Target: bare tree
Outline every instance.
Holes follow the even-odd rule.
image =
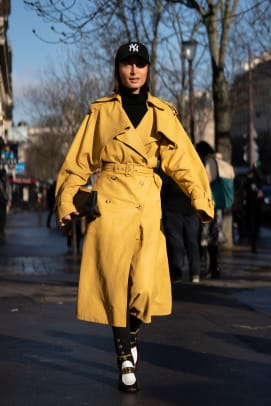
[[[178,4],[174,5],[170,4],[164,0],[131,0],[127,1],[115,0],[108,2],[94,0],[83,8],[81,3],[76,1],[70,2],[54,2],[42,0],[34,2],[24,2],[46,20],[54,24],[53,29],[60,42],[76,41],[80,37],[82,49],[89,50],[90,39],[97,38],[95,47],[98,53],[98,59],[106,61],[105,66],[112,66],[113,54],[118,44],[123,43],[125,37],[126,41],[137,40],[145,43],[150,50],[152,65],[151,89],[153,94],[169,99],[176,104],[184,123],[188,120],[187,103],[185,99],[187,90],[187,84],[185,62],[182,52],[182,39],[189,38],[194,34],[199,26],[199,18],[193,15],[184,7]],[[55,29],[55,25],[63,27],[64,31]],[[93,30],[93,25],[97,28]],[[90,52],[93,52],[93,46]]]
[[[126,41],[140,41],[145,43],[150,49],[152,64],[152,90],[154,94],[156,93],[157,59],[157,50],[159,29],[162,22],[164,4],[164,0],[144,0],[146,1],[132,0],[127,1],[121,0],[114,0],[110,1],[102,0],[94,0],[90,2],[83,2],[75,0],[57,1],[44,0],[36,1],[30,1],[24,0],[25,5],[36,12],[44,21],[52,24],[51,29],[55,34],[57,41],[68,44],[75,43],[80,43],[81,48],[91,49],[89,44],[96,41],[97,49],[100,45],[99,56],[106,62],[112,61],[116,47]],[[39,36],[38,30],[34,30],[35,35]]]
[[[271,31],[270,27],[271,15],[271,0],[259,1],[255,2],[255,0],[248,0],[246,9],[244,14],[246,26],[249,27],[249,26],[253,27],[253,30],[248,30],[246,38],[250,45],[251,51],[253,53],[256,55],[271,49]]]
[[[239,0],[229,1],[208,1],[205,8],[199,1],[150,0],[146,1],[132,0],[128,1],[118,0],[109,2],[104,0],[96,0],[86,3],[83,7],[82,2],[72,1],[56,1],[42,0],[33,2],[25,0],[25,4],[34,9],[42,17],[51,23],[60,25],[66,29],[64,31],[53,29],[59,37],[59,41],[68,42],[90,37],[94,35],[93,26],[99,34],[106,55],[112,53],[112,43],[118,42],[119,38],[135,39],[142,40],[150,45],[152,59],[153,83],[152,90],[155,95],[158,85],[157,73],[162,69],[164,75],[159,78],[164,87],[168,84],[168,92],[175,97],[180,110],[184,110],[184,92],[182,95],[178,82],[185,88],[185,75],[181,81],[177,79],[178,71],[185,73],[184,64],[181,52],[180,40],[183,36],[181,17],[184,13],[184,7],[179,7],[176,15],[176,7],[180,5],[195,10],[198,14],[201,23],[206,27],[211,58],[213,77],[213,92],[217,147],[226,151],[226,156],[230,156],[229,134],[230,126],[230,116],[228,88],[224,72],[226,55],[226,49],[230,26]],[[160,23],[164,23],[166,36],[175,38],[171,43],[175,50],[175,55],[179,55],[179,69],[175,69],[176,63],[173,63],[174,54],[168,54],[169,59],[172,63],[165,65],[163,57],[163,62],[158,62],[159,58],[157,50],[157,44],[159,37]],[[169,14],[168,10],[172,10],[171,14],[172,27],[169,26],[167,18]],[[109,26],[111,41],[106,40]],[[177,97],[176,92],[177,90],[181,97]],[[179,16],[175,20],[172,15]],[[164,41],[167,45],[170,41]]]
[[[254,27],[247,23],[254,21],[257,31],[255,39],[263,42],[260,32],[261,26],[270,35],[269,29],[270,23],[267,17],[263,24],[260,18],[267,16],[270,11],[270,0],[263,0],[243,2],[236,0],[119,0],[94,0],[90,2],[83,2],[76,0],[44,0],[30,1],[24,0],[25,4],[52,25],[52,30],[60,42],[70,43],[74,42],[88,45],[95,40],[98,56],[97,60],[112,61],[114,51],[117,45],[125,39],[130,40],[140,40],[146,43],[151,50],[153,78],[153,93],[159,95],[170,95],[177,104],[180,110],[184,110],[184,97],[185,79],[183,75],[184,69],[184,62],[181,55],[181,38],[193,33],[192,21],[197,28],[195,34],[201,48],[201,56],[209,53],[209,64],[203,58],[197,66],[196,78],[202,77],[207,82],[201,90],[205,91],[208,87],[211,79],[214,113],[216,147],[229,161],[231,156],[230,133],[231,118],[228,83],[229,78],[228,65],[234,66],[235,61],[228,52],[241,47],[240,41],[230,42],[230,30],[238,32],[242,28],[242,35],[251,38],[254,34]],[[185,17],[184,9],[188,11],[189,19]],[[211,63],[211,76],[207,71]],[[90,54],[94,53],[91,47]],[[159,40],[159,50],[157,45]]]
[[[215,137],[216,147],[229,161],[231,156],[230,139],[230,110],[228,85],[225,74],[225,67],[227,51],[227,46],[230,28],[233,21],[238,3],[238,0],[226,0],[222,1],[210,0],[206,1],[184,0],[167,0],[171,3],[179,3],[195,11],[201,17],[202,22],[206,29],[212,68],[212,89],[214,105]]]
[[[31,141],[27,154],[27,158],[26,165],[28,173],[40,179],[56,178],[55,177],[63,161],[69,146],[73,138],[84,115],[87,113],[90,102],[95,99],[103,93],[107,93],[110,85],[108,78],[100,76],[99,70],[94,70],[90,63],[84,57],[84,55],[76,53],[75,55],[69,55],[63,61],[62,66],[46,68],[39,83],[24,90],[28,111],[32,113],[33,122],[36,128],[31,130],[32,134]]]

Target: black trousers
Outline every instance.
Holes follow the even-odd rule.
[[[201,263],[200,254],[200,222],[196,214],[188,215],[180,215],[179,213],[169,212],[165,212],[163,216],[163,222],[166,239],[169,266],[171,277],[179,277],[183,274],[185,255],[187,255],[189,268],[189,273],[190,277],[195,276],[200,274]]]

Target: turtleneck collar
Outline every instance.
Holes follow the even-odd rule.
[[[122,104],[123,107],[130,120],[134,126],[135,127],[137,126],[145,114],[147,110],[147,94],[148,93],[144,92],[138,94],[134,94],[126,90],[122,90],[121,92]]]

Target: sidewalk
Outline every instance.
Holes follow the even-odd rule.
[[[46,212],[40,219],[36,213],[17,213],[10,215],[6,242],[0,246],[0,404],[4,406],[79,406],[84,405],[115,406],[221,406],[270,406],[271,352],[270,348],[271,330],[270,301],[266,292],[270,292],[271,280],[271,254],[269,248],[261,247],[258,254],[251,254],[248,248],[242,247],[221,252],[222,278],[216,281],[202,281],[198,286],[186,282],[173,285],[173,313],[167,317],[154,317],[151,325],[144,325],[139,337],[140,363],[138,374],[140,392],[135,395],[122,394],[117,389],[117,373],[111,329],[106,326],[80,322],[75,319],[76,293],[80,259],[66,253],[66,240],[58,230],[45,228]]]
[[[29,212],[16,212],[9,215],[6,242],[0,244],[0,274],[8,274],[10,278],[15,277],[16,279],[37,276],[39,281],[54,281],[66,279],[68,284],[76,286],[79,274],[80,256],[75,256],[67,251],[66,239],[52,218],[51,229],[46,228],[46,219],[47,213]],[[221,249],[219,262],[222,270],[222,275],[220,279],[212,280],[201,279],[201,284],[207,286],[215,286],[225,288],[232,288],[234,293],[240,289],[246,289],[239,294],[239,299],[252,307],[261,308],[271,315],[271,229],[263,228],[260,234],[257,253],[252,253],[249,246],[236,245],[231,249]],[[25,291],[25,286],[18,284],[17,290]],[[0,286],[0,292],[7,288],[3,282]],[[182,283],[189,279],[187,272]],[[77,290],[74,289],[74,296]]]
[[[15,294],[25,296],[34,296],[44,302],[49,302],[62,299],[74,301],[76,296],[78,275],[79,275],[80,257],[67,252],[66,238],[62,234],[56,223],[52,220],[50,230],[46,226],[46,219],[47,213],[25,212],[16,212],[9,215],[6,233],[6,241],[0,244],[0,274],[2,278],[0,286],[0,295],[11,296]]]

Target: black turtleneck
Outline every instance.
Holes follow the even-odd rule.
[[[145,93],[134,94],[122,91],[121,94],[122,101],[122,105],[125,111],[128,116],[134,127],[138,127],[137,126],[145,114],[147,110],[147,104],[146,106],[147,97],[147,93],[143,92]]]

